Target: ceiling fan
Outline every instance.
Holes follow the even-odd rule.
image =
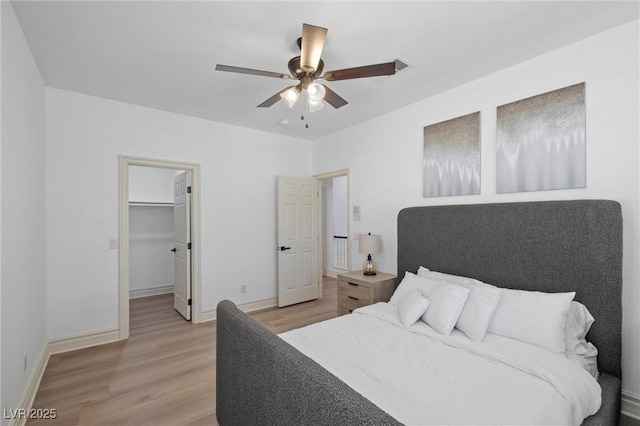
[[[396,61],[392,62],[328,71],[323,74],[324,63],[321,57],[328,29],[308,24],[303,24],[302,36],[296,41],[301,51],[300,55],[289,60],[288,64],[289,74],[217,64],[215,70],[284,79],[289,80],[298,80],[297,84],[287,87],[261,103],[257,107],[270,107],[282,99],[291,109],[304,89],[307,93],[307,103],[311,113],[324,107],[324,100],[336,109],[348,104],[348,102],[324,84],[318,83],[317,80],[334,81],[396,74]]]

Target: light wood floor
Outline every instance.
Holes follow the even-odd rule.
[[[173,310],[171,294],[130,300],[130,339],[124,341],[51,356],[38,391],[33,408],[56,409],[57,418],[52,420],[29,420],[28,425],[216,425],[215,415],[215,322],[194,325],[184,320]],[[250,314],[273,332],[279,333],[336,316],[336,280],[325,277],[323,299],[279,309],[269,309]],[[619,426],[640,426],[640,420],[623,417]]]
[[[215,322],[194,325],[184,320],[173,308],[173,295],[161,295],[130,300],[130,338],[124,341],[51,356],[36,396],[33,408],[56,409],[57,418],[52,420],[29,420],[27,425],[216,425],[215,412],[215,361],[216,329]],[[250,314],[273,332],[279,333],[333,317],[337,315],[336,280],[325,277],[323,299],[279,309],[268,309]]]

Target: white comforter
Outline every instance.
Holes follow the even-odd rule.
[[[282,338],[310,357],[368,399],[401,422],[408,425],[433,424],[509,424],[513,425],[580,424],[584,418],[596,412],[601,405],[601,389],[595,379],[583,369],[565,357],[535,346],[488,333],[482,342],[473,342],[455,328],[451,336],[440,335],[420,320],[409,329],[402,327],[395,306],[384,302],[358,309],[354,313],[281,334]]]

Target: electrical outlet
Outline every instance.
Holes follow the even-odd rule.
[[[27,370],[28,362],[28,354],[26,353],[24,353],[24,359],[23,357],[24,362],[23,363],[23,368],[25,372]]]
[[[247,286],[245,285],[241,285],[240,288],[240,292],[243,294],[247,292]]]

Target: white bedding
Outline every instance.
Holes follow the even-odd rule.
[[[402,326],[395,306],[384,302],[358,309],[354,313],[281,334],[283,339],[314,360],[399,421],[409,425],[432,424],[514,424],[541,425],[578,424],[599,409],[601,402],[601,389],[595,379],[578,365],[563,356],[536,346],[488,333],[482,342],[474,342],[456,329],[448,336],[440,335],[421,320],[408,329]]]

